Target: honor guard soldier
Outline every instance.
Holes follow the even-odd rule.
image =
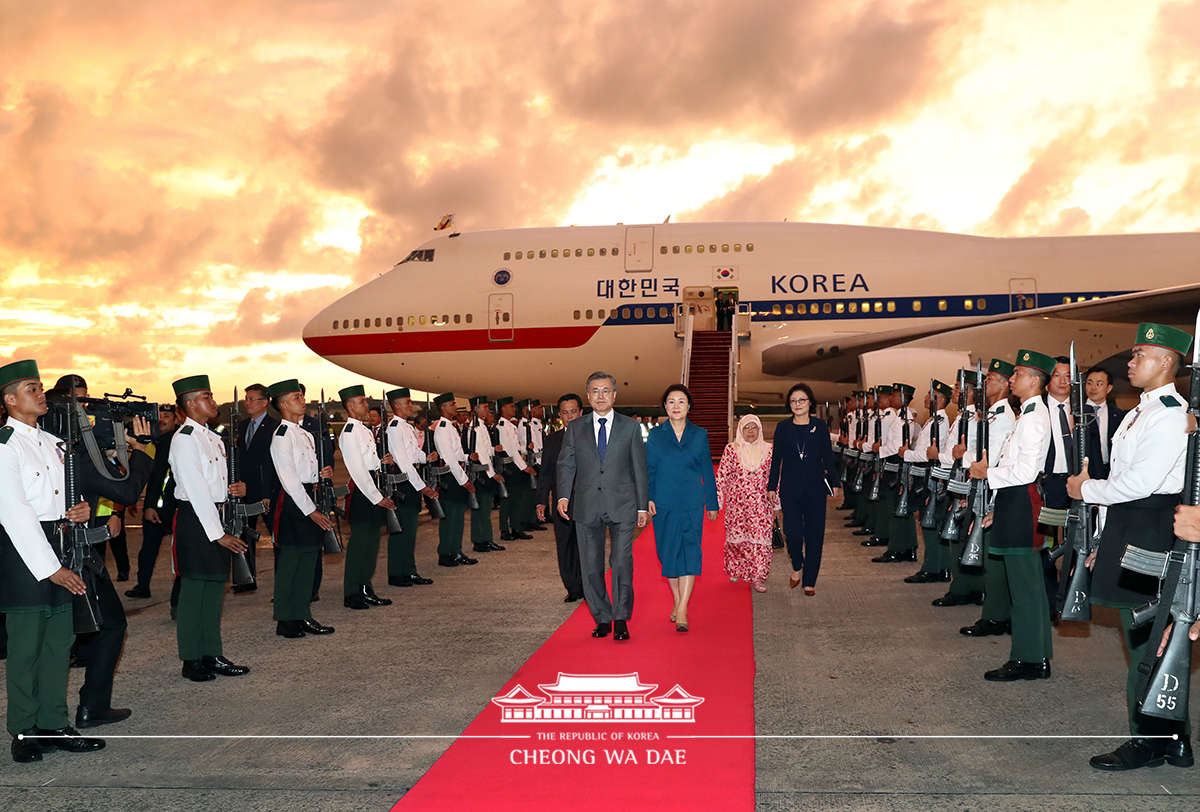
[[[1174,516],[1183,486],[1189,420],[1186,401],[1174,387],[1182,357],[1191,350],[1192,336],[1163,324],[1139,324],[1128,369],[1131,385],[1142,390],[1137,408],[1125,415],[1112,440],[1108,479],[1090,479],[1088,470],[1069,479],[1066,487],[1072,499],[1082,499],[1087,505],[1108,507],[1097,549],[1088,556],[1087,565],[1092,566],[1091,603],[1118,609],[1130,660],[1127,672],[1127,698],[1131,738],[1112,752],[1093,757],[1090,762],[1096,769],[1118,771],[1157,766],[1164,761],[1178,767],[1193,766],[1189,720],[1178,722],[1140,713],[1136,698],[1139,670],[1150,641],[1151,623],[1134,629],[1132,610],[1159,596],[1159,581],[1154,577],[1122,569],[1120,561],[1127,545],[1159,553],[1169,553],[1175,543]]]
[[[546,433],[544,421],[544,408],[538,399],[532,399],[530,407],[529,432],[531,449],[530,458],[536,473],[540,473]],[[530,491],[530,504],[533,512],[530,518],[533,530],[543,530],[547,529],[542,521],[538,519],[536,512],[536,488],[531,486]],[[644,429],[644,424],[638,428]]]
[[[988,456],[970,466],[970,477],[986,480],[995,495],[989,565],[1004,574],[995,579],[998,588],[1006,591],[1012,607],[1012,641],[1009,660],[1000,668],[984,673],[988,681],[1004,681],[1044,679],[1052,676],[1049,660],[1053,655],[1049,609],[1035,529],[1036,519],[1041,506],[1036,484],[1051,443],[1049,414],[1041,395],[1055,367],[1055,358],[1024,348],[1018,352],[1010,390],[1022,402],[1016,427],[1003,446],[994,466],[989,466]]]
[[[515,478],[521,480],[522,489],[516,515],[519,529],[527,533],[533,530],[545,530],[544,526],[537,521],[535,506],[536,494],[533,484],[536,480],[536,469],[531,462],[534,458],[534,447],[531,421],[532,399],[525,399],[516,404],[519,417],[517,424],[518,443],[521,450],[521,458],[516,461],[525,469],[526,476]]]
[[[955,377],[950,400],[961,405],[960,384],[965,387],[965,406],[960,409],[949,426],[945,443],[939,461],[943,470],[953,471],[956,465],[961,470],[967,469],[976,457],[976,440],[979,418],[974,400],[974,389],[978,381],[978,374],[974,369],[962,368]],[[951,589],[943,596],[933,601],[932,605],[939,607],[955,606],[982,602],[982,576],[978,574],[963,579],[960,561],[969,522],[959,522],[957,536],[952,539],[942,538],[941,531],[948,512],[954,510],[970,497],[947,493],[937,517],[937,525],[932,534],[941,547],[941,559],[948,564],[946,580],[952,580]]]
[[[859,454],[855,479],[856,483],[862,482],[861,490],[854,492],[854,501],[850,519],[846,526],[856,528],[851,535],[869,537],[861,544],[865,546],[878,546],[872,539],[873,532],[868,523],[868,486],[869,476],[861,473],[870,467],[869,460],[863,458],[864,454],[870,454],[869,441],[873,427],[872,413],[872,397],[875,389],[859,391],[859,410],[853,422],[854,432],[850,439],[850,446]]]
[[[909,447],[901,447],[901,459],[916,465],[922,465],[922,476],[927,466],[939,466],[942,452],[949,451],[953,444],[948,435],[949,421],[945,409],[953,391],[950,386],[935,379],[932,383],[932,392],[925,395],[925,404],[930,416],[915,439],[910,441]],[[921,569],[915,574],[904,579],[905,583],[929,583],[949,581],[951,564],[949,546],[942,543],[939,532],[940,520],[944,514],[945,498],[939,503],[935,495],[937,480],[929,478],[930,488],[926,495],[927,503],[922,514],[926,511],[933,511],[935,515],[934,527],[922,527],[924,554]],[[938,444],[933,444],[933,429],[937,425]]]
[[[904,517],[895,516],[902,466],[901,449],[904,443],[904,433],[906,425],[910,440],[919,433],[911,407],[911,400],[916,391],[913,386],[901,383],[892,383],[891,403],[895,418],[885,426],[887,430],[879,453],[885,461],[883,509],[880,514],[880,522],[888,522],[888,551],[881,557],[891,561],[916,561],[917,538],[915,520],[911,514]]]
[[[439,525],[438,565],[446,567],[477,564],[477,560],[463,555],[462,543],[467,506],[469,495],[475,492],[475,486],[469,481],[466,471],[467,458],[463,451],[461,439],[456,426],[456,399],[452,391],[437,396],[433,401],[442,414],[434,429],[434,441],[436,451],[448,472],[442,475],[441,501],[445,515]]]
[[[499,521],[500,539],[507,541],[522,539],[527,540],[533,538],[521,528],[520,513],[524,490],[529,483],[528,473],[532,471],[525,463],[515,417],[517,409],[512,397],[501,397],[496,400],[500,415],[498,426],[500,443],[499,448],[499,458],[509,497],[500,501]]]
[[[176,512],[175,519],[174,554],[181,583],[177,622],[178,655],[183,662],[182,676],[196,682],[212,680],[217,676],[239,676],[250,672],[248,667],[235,665],[223,656],[220,626],[225,585],[230,576],[233,553],[246,553],[247,545],[243,540],[225,532],[221,516],[221,507],[230,495],[240,497],[245,495],[247,486],[243,482],[229,483],[225,446],[220,436],[206,427],[219,412],[206,374],[179,379],[173,383],[177,406],[186,416],[185,422],[172,439],[169,454],[169,465],[175,479]]]
[[[272,384],[268,389],[274,408],[280,413],[282,420],[272,439],[271,456],[281,488],[276,495],[273,507],[273,534],[280,553],[275,578],[273,610],[277,635],[287,638],[299,638],[309,634],[323,635],[334,633],[334,628],[320,624],[312,618],[310,606],[318,557],[321,553],[323,533],[334,529],[331,518],[319,511],[313,499],[319,477],[332,477],[332,466],[318,471],[314,435],[300,426],[306,410],[305,397],[297,379],[289,379]]]
[[[43,751],[56,747],[71,752],[88,752],[104,748],[104,740],[84,737],[68,725],[67,691],[69,652],[74,641],[72,596],[85,594],[84,580],[60,563],[62,552],[57,527],[65,517],[74,522],[88,521],[91,508],[83,501],[64,512],[65,478],[62,451],[57,438],[37,428],[36,420],[47,412],[46,399],[35,360],[22,360],[0,367],[0,391],[8,417],[0,433],[0,610],[7,615],[8,650],[6,674],[7,726],[13,737],[11,751],[14,762],[41,761]]]
[[[397,486],[395,493],[400,496],[396,509],[402,532],[390,534],[388,544],[388,582],[390,586],[403,587],[431,584],[433,580],[419,576],[415,562],[415,549],[418,521],[422,505],[422,496],[433,498],[438,492],[425,484],[416,467],[438,459],[436,452],[431,451],[428,458],[421,447],[421,439],[409,420],[416,413],[409,388],[399,388],[387,392],[386,396],[393,415],[387,426],[388,448],[399,471],[407,477],[407,481]]]
[[[1003,633],[1010,629],[1011,606],[1004,601],[1008,591],[1000,584],[989,587],[986,580],[987,562],[986,543],[991,534],[990,528],[985,528],[983,535],[985,547],[982,570],[974,568],[964,571],[961,564],[964,543],[956,539],[950,544],[952,584],[947,594],[932,603],[937,607],[955,606],[973,603],[984,605],[983,616],[1003,625],[992,628],[988,633]],[[1009,399],[1009,381],[1013,372],[1013,365],[1001,359],[991,359],[984,381],[988,424],[988,458],[993,466],[997,461],[1004,442],[1015,426],[1015,417]],[[975,459],[976,452],[978,417],[972,404],[970,411],[975,418],[968,429],[967,442],[962,451],[964,463],[969,466]],[[959,629],[970,636],[978,635]],[[964,522],[963,532],[969,528]]]
[[[346,515],[351,528],[345,559],[344,584],[344,606],[356,610],[366,610],[373,606],[391,606],[392,600],[377,597],[371,583],[377,561],[381,529],[386,522],[385,511],[396,508],[393,500],[382,495],[377,486],[375,478],[381,467],[375,436],[366,421],[370,418],[370,408],[363,385],[356,385],[339,390],[339,397],[347,413],[347,421],[339,437],[339,446],[349,477],[349,493],[346,504]],[[391,464],[390,456],[382,461]]]
[[[471,539],[474,552],[504,551],[505,547],[494,543],[491,516],[499,482],[503,482],[503,477],[495,471],[493,464],[494,451],[487,423],[490,410],[487,396],[475,396],[469,401],[472,413],[471,419],[466,429],[467,434],[464,438],[464,447],[468,452],[468,463],[471,474],[471,480],[476,486],[476,496],[479,506],[471,510]]]
[[[876,501],[870,501],[870,493],[876,486],[871,476],[867,477],[863,489],[868,492],[867,499],[867,527],[872,530],[870,540],[874,544],[862,546],[889,546],[890,542],[892,517],[887,507],[887,497],[890,490],[884,484],[887,480],[883,473],[879,472],[880,481]],[[893,385],[885,384],[876,388],[878,396],[878,409],[876,414],[870,421],[871,434],[868,443],[868,449],[877,456],[879,461],[872,464],[877,472],[883,467],[881,452],[893,422],[898,418],[893,404],[895,391]],[[881,555],[871,560],[876,563],[889,563],[899,560],[888,550]]]

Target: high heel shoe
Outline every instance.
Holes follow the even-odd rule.
[[[805,587],[803,591],[806,596],[815,596],[815,587]]]
[[[797,573],[793,573],[789,579],[789,587],[793,589],[800,585],[801,579],[800,575]]]
[[[689,628],[687,624],[683,623],[676,623],[676,632],[688,632]]]

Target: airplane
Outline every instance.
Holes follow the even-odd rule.
[[[618,378],[621,405],[656,405],[665,386],[681,379],[692,337],[713,330],[714,295],[728,291],[736,301],[736,402],[782,406],[783,394],[798,380],[809,382],[820,400],[848,393],[852,387],[899,380],[917,384],[935,376],[948,380],[972,359],[1012,358],[1021,346],[1059,356],[1073,339],[1082,367],[1102,364],[1121,378],[1136,322],[1153,321],[1190,330],[1200,295],[1200,233],[1001,238],[869,226],[776,222],[667,223],[660,224],[538,228],[442,233],[417,247],[392,269],[322,309],[303,329],[303,342],[317,354],[357,374],[431,392],[522,394],[551,402],[564,392],[580,392],[590,371],[607,370]]]

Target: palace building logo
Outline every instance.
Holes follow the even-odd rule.
[[[659,689],[657,684],[641,684],[638,673],[615,675],[576,675],[559,672],[556,683],[537,685],[544,696],[533,695],[519,684],[507,693],[495,697],[490,701],[501,708],[501,722],[627,722],[634,723],[657,722],[695,722],[694,709],[705,701],[702,697],[693,696],[677,685],[658,696],[651,696]]]

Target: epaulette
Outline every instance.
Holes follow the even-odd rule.
[[[347,422],[343,430],[344,433],[348,433],[352,431],[353,425],[353,423]]]
[[[0,444],[6,444],[9,439],[13,436],[14,430],[12,426],[5,426],[0,429]]]
[[[1181,407],[1183,404],[1172,395],[1159,396],[1161,401],[1166,407]]]
[[[287,428],[286,424],[281,423],[274,435],[282,437],[285,436],[287,432]]]
[[[185,435],[191,435],[193,432],[195,426],[187,425],[180,429],[180,434]]]
[[[1000,414],[1004,412],[1004,405],[998,405],[995,410],[995,414]]]
[[[1033,412],[1035,409],[1036,405],[1035,403],[1031,403],[1026,406],[1022,412],[1022,414],[1027,414]]]

